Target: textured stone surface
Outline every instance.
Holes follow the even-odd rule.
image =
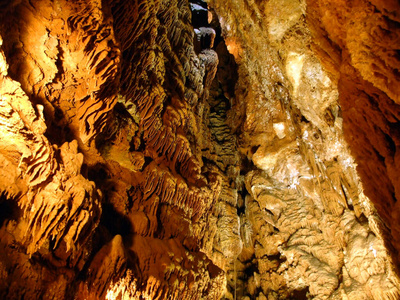
[[[241,217],[241,229],[244,248],[228,275],[232,296],[265,297],[273,299],[305,297],[320,299],[381,299],[398,298],[398,281],[392,260],[397,261],[397,253],[392,259],[384,248],[396,239],[395,229],[391,227],[393,239],[385,227],[391,225],[384,219],[387,214],[396,215],[395,209],[389,209],[395,179],[385,174],[390,170],[396,169],[395,164],[386,159],[380,159],[368,143],[361,139],[362,132],[367,132],[364,138],[374,140],[372,147],[386,153],[392,153],[395,142],[385,142],[397,129],[397,120],[391,116],[398,111],[395,104],[398,93],[383,82],[397,80],[395,68],[399,63],[396,55],[398,27],[392,13],[366,10],[372,4],[362,1],[352,4],[324,1],[270,1],[249,3],[245,1],[236,1],[228,5],[211,1],[221,24],[228,50],[234,55],[239,66],[239,78],[236,88],[235,104],[232,108],[232,124],[239,117],[243,117],[243,125],[238,128],[240,150],[254,163],[253,170],[245,174],[244,211]],[[357,85],[360,75],[348,71],[362,66],[360,73],[376,80],[374,93],[368,86]],[[376,110],[377,104],[360,103],[363,93],[366,99],[382,97],[380,107],[388,103],[392,108]],[[375,64],[379,66],[382,76],[372,73],[370,67]],[[389,31],[384,34],[374,31],[374,26]],[[381,134],[376,122],[381,122],[386,134]],[[391,36],[394,43],[387,47],[390,42],[379,42]],[[378,218],[374,206],[380,211],[383,223]],[[385,48],[385,55],[378,55],[380,48]],[[377,63],[378,56],[389,63]],[[363,183],[356,173],[356,162],[361,176]],[[346,43],[332,37],[338,34]],[[382,26],[373,22],[382,18]],[[391,134],[387,122],[393,122]],[[394,100],[383,98],[384,92]],[[388,114],[387,120],[382,114],[383,110]]]
[[[399,92],[400,7],[396,1],[317,1],[311,0],[227,1],[144,0],[132,1],[22,1],[0,1],[0,294],[5,299],[396,299],[400,296],[398,273],[400,243],[398,198]]]
[[[395,247],[393,254],[398,263],[400,246],[397,233],[398,208],[396,204],[398,199],[399,181],[397,174],[398,164],[399,126],[399,95],[398,84],[399,76],[398,69],[400,57],[397,52],[400,46],[399,15],[400,5],[395,1],[359,1],[353,4],[340,3],[325,1],[316,4],[311,1],[309,6],[313,33],[321,42],[316,43],[315,48],[320,53],[323,63],[328,62],[327,69],[334,72],[339,72],[338,89],[340,93],[340,103],[343,112],[344,128],[344,134],[358,163],[357,169],[363,181],[366,194],[371,198],[379,214],[391,233],[392,237],[388,242]],[[339,12],[341,16],[340,22],[331,22],[335,17]],[[327,8],[331,9],[330,15],[324,12]],[[327,57],[327,52],[336,54],[331,57]],[[335,70],[331,70],[331,63],[335,66]],[[314,25],[320,20],[318,27]],[[338,46],[342,49],[338,53]]]

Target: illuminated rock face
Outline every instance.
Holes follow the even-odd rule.
[[[400,296],[397,269],[400,249],[397,199],[400,186],[398,171],[399,119],[400,8],[396,1],[359,1],[351,6],[346,1],[274,0],[260,2],[211,0],[208,4],[181,0],[121,1],[20,1],[0,3],[0,227],[0,296],[6,299],[222,299],[396,299]]]

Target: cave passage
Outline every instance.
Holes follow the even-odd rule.
[[[361,0],[356,3],[327,0],[209,1],[191,0],[105,0],[83,1],[20,0],[0,2],[0,299],[242,299],[399,299],[399,195],[400,95],[398,74],[400,41],[400,4],[390,1]]]

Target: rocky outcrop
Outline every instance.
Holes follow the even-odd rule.
[[[261,2],[212,0],[208,2],[183,0],[95,1],[23,1],[0,2],[0,45],[0,296],[9,299],[306,299],[395,299],[399,298],[398,259],[397,156],[399,110],[398,69],[399,19],[397,2],[365,1],[355,2],[272,0]]]

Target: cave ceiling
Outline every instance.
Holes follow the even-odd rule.
[[[204,1],[196,0],[119,0],[113,1],[22,0],[0,2],[0,299],[267,299],[400,299],[400,239],[400,137],[400,3],[396,0],[267,0]]]

